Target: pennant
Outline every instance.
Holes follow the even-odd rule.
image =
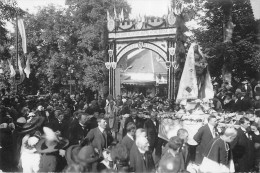
[[[120,19],[122,21],[124,21],[124,13],[123,9],[121,10]]]
[[[118,19],[116,11],[116,8],[114,6],[114,19]]]
[[[111,20],[110,19],[110,15],[108,9],[107,11],[107,21]]]
[[[204,85],[202,86],[201,93],[199,93],[200,97],[200,98],[213,99],[214,97],[214,93],[213,86],[211,81],[211,77],[208,69],[207,67],[207,73],[206,73]]]
[[[20,57],[18,55],[18,66],[20,74],[21,77],[23,74],[23,69],[21,63]]]
[[[23,19],[18,19],[18,23],[17,21],[19,31],[22,39],[22,48],[25,55],[27,53],[27,49],[26,36],[24,24]]]
[[[9,67],[11,72],[10,73],[10,77],[14,77],[16,73],[13,66],[10,61],[9,59],[8,61]]]
[[[30,72],[30,57],[28,57],[26,61],[26,66],[24,70],[24,74],[25,73],[27,78],[29,78]]]
[[[179,102],[182,100],[187,99],[197,99],[198,97],[198,90],[196,74],[195,67],[194,49],[195,43],[192,43],[189,49],[186,59],[183,71],[180,82],[176,101]]]

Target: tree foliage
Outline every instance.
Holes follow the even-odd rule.
[[[228,69],[233,72],[232,73],[233,78],[238,80],[246,76],[253,78],[257,78],[257,72],[259,72],[259,48],[257,45],[257,23],[254,18],[251,5],[249,0],[239,0],[233,1],[232,12],[232,20],[235,25],[233,33],[232,42],[223,43],[223,25],[225,18],[225,6],[227,1],[223,0],[219,1],[211,0],[206,0],[205,7],[207,10],[206,14],[201,23],[201,25],[207,30],[203,30],[200,28],[194,31],[194,32],[199,43],[201,44],[205,51],[209,56],[209,61],[210,69],[212,76],[217,77],[221,77],[222,73],[222,68],[225,63]]]
[[[48,6],[39,10],[37,14],[34,15],[30,14],[25,15],[26,28],[28,43],[28,50],[31,61],[33,73],[38,80],[40,86],[46,89],[58,90],[62,87],[68,87],[68,80],[72,79],[76,81],[76,89],[90,88],[94,91],[98,90],[101,91],[107,85],[106,80],[108,74],[104,64],[106,60],[107,52],[107,40],[106,19],[107,9],[112,13],[114,6],[118,11],[122,8],[129,9],[126,11],[131,11],[126,1],[117,1],[117,3],[111,0],[79,0],[77,1],[71,1],[68,8],[57,8],[53,6]]]

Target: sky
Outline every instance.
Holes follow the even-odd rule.
[[[127,0],[131,6],[132,8],[132,13],[130,16],[134,18],[140,14],[141,16],[144,15],[151,15],[161,17],[166,14],[170,5],[171,0]],[[37,6],[45,6],[51,3],[62,6],[63,8],[65,5],[65,0],[17,0],[18,4],[18,6],[25,10],[28,9],[29,12],[33,13],[37,12]],[[254,15],[256,19],[260,19],[260,0],[250,0],[253,8]]]

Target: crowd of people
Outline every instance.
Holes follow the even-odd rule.
[[[1,94],[0,115],[0,170],[4,171],[43,172],[157,172],[192,172],[191,165],[203,172],[215,172],[219,170],[223,172],[239,172],[258,171],[260,160],[260,143],[259,122],[253,121],[243,117],[237,122],[240,128],[229,127],[220,132],[216,128],[218,123],[215,115],[210,115],[206,124],[200,128],[193,138],[197,143],[196,147],[188,143],[189,133],[186,129],[180,128],[176,135],[167,140],[158,137],[160,123],[157,115],[161,112],[173,112],[181,109],[171,101],[160,97],[145,97],[141,94],[135,94],[131,96],[123,95],[116,98],[109,96],[105,98],[99,97],[89,102],[84,94],[73,95],[57,93],[44,96],[11,96],[7,94]],[[237,112],[259,116],[260,104],[260,82],[252,88],[247,82],[242,87],[235,89],[225,83],[220,87],[215,86],[215,96],[213,100],[215,112]]]

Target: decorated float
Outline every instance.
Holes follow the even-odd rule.
[[[193,137],[196,133],[200,127],[207,123],[208,116],[213,114],[217,117],[218,121],[218,130],[221,131],[224,127],[231,126],[238,127],[237,122],[241,117],[246,115],[240,115],[236,113],[220,113],[216,112],[213,108],[213,104],[212,100],[214,96],[213,86],[211,80],[209,72],[206,58],[202,52],[199,45],[192,43],[187,54],[185,63],[179,86],[178,95],[177,94],[176,102],[180,104],[181,109],[177,112],[169,112],[159,113],[158,117],[160,121],[159,132],[159,137],[163,139],[168,141],[172,136],[176,136],[179,128],[185,128],[189,133],[189,138],[188,143],[191,145],[197,145],[196,141],[193,140]],[[247,115],[249,119],[255,118],[254,115]]]

